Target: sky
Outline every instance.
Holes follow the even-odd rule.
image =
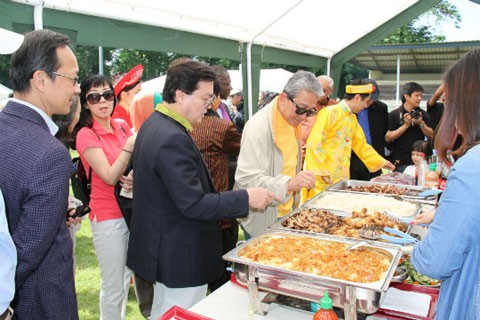
[[[449,0],[449,2],[457,7],[462,18],[462,22],[460,24],[460,29],[455,28],[454,22],[446,21],[435,27],[438,33],[443,33],[446,37],[446,42],[480,40],[480,4],[478,4],[468,0]]]

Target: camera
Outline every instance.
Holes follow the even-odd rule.
[[[421,113],[420,108],[417,108],[413,109],[410,113],[411,117],[414,119],[420,119],[421,117]]]

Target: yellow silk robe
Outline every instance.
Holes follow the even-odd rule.
[[[375,151],[367,142],[363,131],[357,120],[357,118],[343,100],[339,104],[322,109],[318,114],[316,121],[313,127],[306,144],[306,153],[304,166],[304,170],[310,170],[314,172],[316,181],[315,189],[304,189],[302,193],[302,202],[325,190],[329,185],[322,180],[321,176],[330,176],[334,183],[342,179],[349,179],[349,172],[351,153],[352,149],[365,164],[369,171],[374,172],[382,168],[385,164],[386,160]]]

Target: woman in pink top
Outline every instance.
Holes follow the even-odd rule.
[[[92,210],[89,216],[91,223],[94,244],[101,272],[100,311],[101,319],[124,319],[131,274],[125,265],[129,233],[121,212],[114,195],[114,186],[120,179],[125,189],[131,189],[131,177],[122,176],[132,155],[135,140],[125,120],[110,118],[116,103],[112,84],[107,78],[101,75],[92,75],[82,81],[80,97],[82,107],[79,124],[76,129],[76,148],[87,173],[92,168],[91,182],[92,186],[90,205]]]

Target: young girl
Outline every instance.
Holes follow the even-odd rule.
[[[414,164],[412,165],[407,166],[403,173],[408,175],[416,179],[420,168],[420,163],[423,153],[425,160],[429,155],[430,154],[429,149],[428,142],[423,140],[418,140],[416,141],[415,141],[412,147],[411,157]],[[428,173],[428,168],[425,168],[425,175],[427,171]]]

